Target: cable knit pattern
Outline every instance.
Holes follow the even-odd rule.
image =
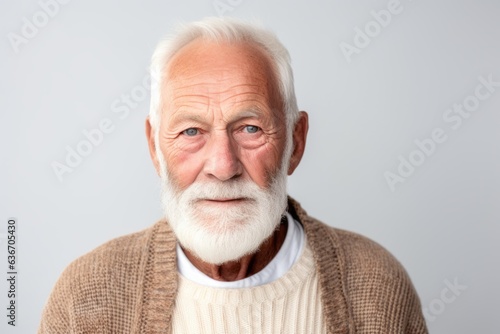
[[[322,313],[322,306],[320,298],[317,276],[314,266],[314,259],[310,248],[306,246],[303,253],[299,259],[285,275],[270,283],[249,288],[218,288],[204,286],[191,281],[179,275],[179,288],[175,303],[173,322],[173,333],[189,333],[210,334],[229,333],[233,334],[248,333],[326,333]]]
[[[172,333],[172,317],[178,285],[175,250],[176,243],[174,233],[163,219],[146,230],[112,240],[72,262],[64,271],[54,287],[43,312],[38,334],[79,333],[130,333],[157,334]],[[375,242],[356,234],[330,227],[307,215],[297,202],[289,198],[289,212],[304,226],[308,244],[312,252],[320,290],[323,321],[329,334],[351,333],[380,334],[398,333],[413,334],[427,333],[426,327],[418,297],[405,270],[393,256]]]

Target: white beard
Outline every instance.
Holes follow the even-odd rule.
[[[269,188],[263,189],[253,182],[246,180],[241,180],[206,182],[195,182],[183,191],[178,191],[169,176],[164,157],[158,148],[157,155],[160,163],[162,184],[161,200],[165,216],[181,246],[187,249],[204,262],[219,265],[226,262],[238,260],[245,256],[256,252],[264,241],[269,238],[279,225],[287,205],[287,193],[286,189],[287,171],[291,148],[287,144],[281,167],[273,178]],[[240,204],[229,205],[223,209],[202,203],[199,199],[214,199],[216,198],[248,198]]]

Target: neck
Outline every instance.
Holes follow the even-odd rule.
[[[274,233],[260,245],[259,249],[255,253],[247,255],[239,259],[218,265],[211,264],[203,261],[196,257],[188,250],[183,248],[184,253],[191,263],[199,270],[206,275],[215,280],[222,281],[234,281],[246,278],[255,274],[267,266],[276,255],[281,247],[285,239],[287,230],[287,222],[282,222]]]

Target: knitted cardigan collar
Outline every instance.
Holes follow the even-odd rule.
[[[145,258],[141,262],[142,271],[145,275],[139,280],[143,287],[137,306],[137,313],[138,317],[134,322],[136,327],[134,332],[147,333],[171,333],[171,321],[177,289],[177,272],[175,252],[176,240],[174,233],[164,220],[158,222],[151,230]],[[288,197],[288,212],[304,226],[308,242],[313,252],[320,285],[321,296],[323,303],[323,312],[328,334],[353,333],[354,327],[350,309],[347,302],[345,268],[345,259],[337,236],[332,229],[307,215],[298,202]]]

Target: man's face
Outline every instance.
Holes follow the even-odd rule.
[[[274,231],[286,206],[286,178],[289,158],[285,155],[287,141],[284,111],[277,90],[274,74],[265,55],[257,48],[247,45],[216,45],[195,40],[180,50],[171,61],[168,67],[168,81],[162,88],[162,115],[158,137],[157,150],[163,182],[162,200],[166,216],[181,244],[203,260],[210,263],[221,263],[237,259],[256,250],[261,243]]]
[[[169,64],[169,80],[162,89],[162,114],[159,136],[159,146],[164,155],[170,176],[178,190],[183,190],[195,182],[226,181],[234,179],[242,179],[252,181],[262,188],[269,187],[272,176],[278,172],[286,141],[285,117],[276,87],[274,76],[267,59],[260,50],[248,45],[217,45],[195,41],[182,48]],[[208,202],[204,204],[222,208],[236,203]]]

